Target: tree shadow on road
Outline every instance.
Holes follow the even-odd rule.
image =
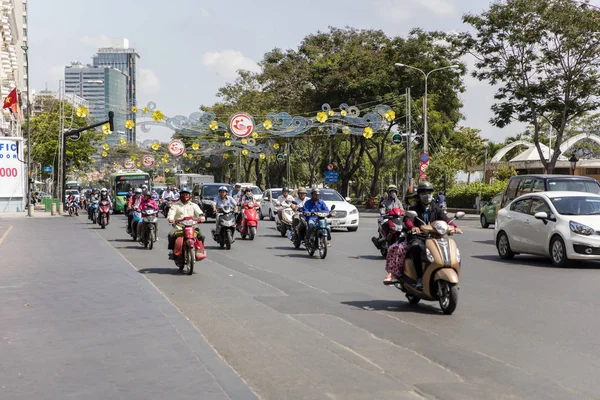
[[[570,260],[568,266],[564,267],[558,267],[554,266],[549,258],[547,258],[536,256],[516,256],[516,258],[511,260],[504,260],[496,255],[472,255],[471,258],[481,259],[482,260],[495,262],[500,264],[517,265],[525,267],[532,267],[554,269],[569,269],[573,270],[580,269],[584,270],[589,269],[600,269],[600,263],[596,262],[574,260]]]
[[[363,259],[366,260],[370,260],[385,261],[385,257],[384,257],[380,255],[360,255],[356,256],[348,256],[348,258],[350,258],[359,260]]]
[[[137,271],[141,274],[160,274],[167,275],[188,276],[184,274],[177,268],[173,267],[174,268],[146,268],[140,269]]]
[[[132,243],[134,242],[133,239],[129,238],[131,239],[110,239],[107,241],[112,242],[127,242]]]
[[[379,311],[402,312],[418,313],[422,314],[437,315],[443,315],[443,312],[439,308],[426,303],[421,303],[417,305],[410,305],[407,301],[397,300],[370,300],[366,301],[353,301],[341,302],[341,304],[352,306],[365,311]],[[430,303],[434,305],[438,303]]]
[[[476,243],[488,245],[495,245],[495,241],[490,239],[491,240],[476,241],[472,241],[472,243]]]
[[[301,248],[295,249],[292,243],[291,245],[291,242],[289,246],[281,246],[265,247],[265,249],[270,250],[301,250]],[[304,250],[303,247],[302,250]]]
[[[277,257],[296,258],[306,258],[310,259],[310,258],[307,253],[292,253],[290,254],[278,254],[274,255]],[[317,259],[319,257],[315,255],[316,256],[311,257],[313,258]],[[305,251],[307,250],[303,249],[301,250]],[[294,249],[293,249],[291,250],[296,250]]]

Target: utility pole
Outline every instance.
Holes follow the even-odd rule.
[[[486,184],[486,176],[487,162],[487,158],[488,150],[486,147],[484,155],[484,164],[483,179],[483,183]],[[482,195],[481,188],[480,186],[479,194],[477,200],[477,213],[479,214],[481,210],[481,197]]]
[[[64,212],[63,205],[63,186],[64,182],[62,181],[63,175],[63,157],[64,157],[62,149],[64,148],[64,102],[64,81],[60,79],[58,92],[59,97],[59,148],[62,151],[59,151],[58,164],[58,170],[56,173],[56,178],[57,184],[55,189],[56,191],[56,196],[59,201],[59,209],[58,211],[60,215]]]
[[[407,131],[407,183],[408,187],[412,187],[412,127],[411,104],[411,97],[410,88],[406,88],[406,99]]]
[[[287,172],[287,183],[288,187],[291,185],[290,180],[291,171],[290,158],[290,154],[291,146],[289,140],[288,141],[286,144],[286,152]]]

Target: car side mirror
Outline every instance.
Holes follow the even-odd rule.
[[[332,205],[331,210],[332,211],[337,207],[334,205]]]
[[[455,214],[455,219],[460,219],[464,217],[465,216],[465,212],[459,211]]]
[[[351,198],[350,197],[346,197],[345,200],[347,202],[351,202]]]
[[[417,218],[418,214],[417,212],[412,210],[409,210],[405,212],[405,216],[410,219],[414,219]]]
[[[534,214],[534,218],[545,221],[549,219],[549,215],[545,212],[538,212]]]

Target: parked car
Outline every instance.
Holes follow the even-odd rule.
[[[514,199],[522,195],[535,192],[554,191],[576,191],[600,194],[600,184],[593,178],[583,176],[567,175],[518,175],[510,178],[509,182],[504,192],[500,208],[503,208]]]
[[[503,196],[502,192],[495,196],[488,202],[487,202],[482,206],[480,216],[480,220],[482,228],[487,229],[490,224],[495,224],[496,215],[499,209],[500,204]]]
[[[204,183],[199,186],[194,188],[193,191],[194,195],[198,194],[198,197],[194,196],[196,201],[199,205],[205,214],[206,218],[215,218],[216,216],[213,207],[215,205],[215,201],[218,196],[218,191],[219,187],[224,186],[228,188],[228,194],[231,195],[233,188],[230,184],[222,183]]]
[[[495,231],[495,241],[499,256],[503,259],[512,259],[516,254],[525,253],[546,256],[551,258],[553,264],[557,266],[569,266],[569,260],[600,260],[600,195],[583,192],[561,191],[553,191],[525,195],[517,198],[507,207],[500,210],[496,218]]]
[[[278,197],[282,195],[282,188],[273,188],[265,191],[262,195],[259,205],[259,215],[260,221],[268,217],[271,221],[275,220],[275,215],[277,211],[277,207],[274,203],[277,201]]]

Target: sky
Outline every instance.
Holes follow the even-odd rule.
[[[106,47],[111,38],[125,37],[140,55],[138,70],[138,105],[143,106],[153,100],[166,116],[187,115],[198,110],[200,105],[210,105],[215,102],[217,89],[235,78],[237,69],[258,70],[257,63],[265,53],[276,47],[285,49],[296,48],[306,35],[320,31],[327,31],[329,26],[380,29],[390,36],[405,35],[412,29],[417,27],[427,30],[462,31],[469,29],[460,18],[465,13],[480,13],[488,7],[488,0],[347,0],[341,1],[291,0],[142,0],[131,1],[115,0],[29,0],[28,14],[31,90],[57,89],[59,80],[64,78],[64,67],[72,61],[90,63],[98,47]],[[497,141],[524,131],[524,125],[512,124],[502,130],[489,125],[494,91],[487,83],[466,76],[466,92],[462,95],[464,120],[459,124],[482,130],[482,137]],[[138,140],[157,139],[166,140],[167,133],[155,129],[144,135],[138,129]],[[595,0],[591,2],[600,6],[600,0]]]

